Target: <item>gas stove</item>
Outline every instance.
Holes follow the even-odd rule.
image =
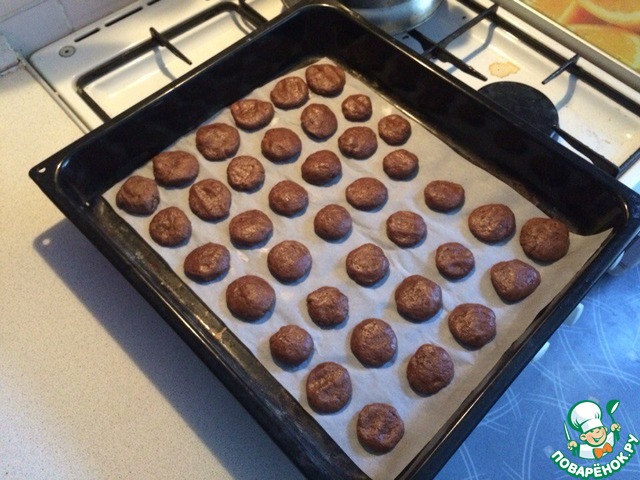
[[[640,183],[640,92],[622,78],[599,67],[598,57],[591,62],[513,13],[505,8],[506,0],[495,3],[488,0],[450,0],[442,3],[433,16],[414,30],[396,35],[396,39],[425,57],[470,87],[486,94],[502,104],[498,108],[512,108],[499,100],[523,94],[522,89],[533,92],[551,115],[548,133],[559,142],[637,191]],[[273,19],[285,8],[279,0],[256,0],[237,3],[200,1],[187,3],[176,0],[141,0],[34,53],[29,60],[34,72],[69,115],[86,131],[94,129],[244,37],[265,19]],[[640,261],[640,250],[635,242],[612,271],[623,272]],[[531,112],[512,112],[527,123],[533,123]]]

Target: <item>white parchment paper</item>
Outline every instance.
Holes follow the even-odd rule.
[[[591,237],[572,235],[569,255],[553,265],[537,266],[543,283],[530,297],[517,304],[507,305],[498,298],[491,284],[488,271],[495,262],[517,258],[532,263],[521,251],[517,235],[500,245],[486,245],[476,240],[467,229],[467,215],[475,208],[486,203],[503,203],[513,208],[519,228],[528,218],[545,215],[504,183],[460,157],[449,146],[413,121],[411,139],[401,147],[390,147],[379,139],[377,154],[365,161],[342,157],[337,146],[338,135],[354,123],[344,120],[339,105],[349,94],[364,93],[372,99],[374,115],[365,124],[377,132],[377,122],[386,115],[400,112],[360,81],[347,74],[347,86],[338,98],[324,98],[311,93],[310,102],[327,104],[338,117],[338,132],[322,143],[308,138],[300,127],[301,108],[289,111],[278,110],[269,128],[283,125],[297,132],[304,144],[298,161],[288,164],[273,164],[261,156],[260,143],[266,128],[252,133],[241,131],[241,144],[238,155],[251,155],[261,160],[267,171],[264,187],[252,194],[233,192],[230,217],[217,223],[205,223],[190,212],[188,205],[188,189],[161,189],[161,208],[179,205],[192,221],[193,233],[187,245],[176,248],[159,247],[148,236],[150,217],[122,216],[136,229],[249,348],[283,386],[308,410],[363,471],[373,478],[393,478],[413,459],[539,312],[564,287],[606,237],[607,232]],[[305,395],[305,377],[316,364],[332,360],[348,368],[353,382],[353,398],[341,412],[318,416],[308,406]],[[356,417],[361,408],[372,402],[385,402],[395,406],[405,423],[405,436],[393,451],[384,455],[373,455],[365,451],[356,439]],[[406,381],[406,366],[411,355],[424,343],[440,344],[450,353],[455,365],[455,378],[447,388],[426,399],[413,392]],[[227,309],[224,292],[229,282],[248,273],[260,275],[276,289],[277,300],[273,315],[254,324],[235,319]],[[391,324],[398,338],[398,354],[392,362],[379,369],[364,368],[349,351],[350,330],[362,320],[371,317],[381,318]],[[448,330],[446,316],[456,305],[468,302],[483,303],[496,311],[498,336],[492,343],[472,352],[457,344]],[[422,274],[442,286],[444,308],[433,318],[421,324],[407,322],[396,312],[393,294],[397,285],[410,274]],[[270,248],[285,239],[294,239],[306,244],[314,256],[311,274],[298,285],[282,285],[267,270],[266,256]],[[316,349],[310,360],[294,370],[285,370],[273,363],[268,346],[269,337],[283,325],[294,323],[303,327],[312,335]],[[181,267],[186,256],[193,249],[209,241],[225,244],[231,252],[231,269],[222,280],[201,286],[185,278]],[[360,287],[347,277],[344,265],[348,252],[369,241],[381,245],[390,261],[390,274],[384,283],[371,288]],[[306,295],[324,285],[336,286],[348,296],[350,304],[349,320],[338,329],[320,329],[309,318],[306,309]],[[256,207],[269,215],[274,224],[274,235],[263,249],[237,250],[229,241],[228,224],[233,215]],[[400,210],[410,210],[420,214],[428,225],[427,240],[415,248],[402,250],[386,238],[385,222],[389,215]],[[435,267],[434,252],[441,243],[457,241],[472,249],[477,263],[474,272],[464,279],[453,283],[442,277]],[[320,149],[332,149],[342,161],[343,174],[340,181],[329,187],[312,186],[301,180],[300,167],[306,156]],[[353,218],[353,232],[341,243],[326,243],[313,233],[313,219],[318,210],[331,202],[346,206]],[[363,175],[380,178],[389,190],[389,202],[378,212],[361,212],[347,205],[344,194],[346,186]],[[271,187],[283,179],[292,179],[305,187],[309,194],[309,206],[304,214],[295,218],[284,218],[270,211],[267,198]],[[423,190],[428,182],[439,178],[463,184],[467,200],[460,210],[451,214],[432,212],[424,203]],[[412,181],[393,181],[382,171],[382,158],[396,148],[405,148],[419,156],[420,172]],[[209,177],[226,182],[227,162],[207,162],[195,148],[195,131],[169,148],[189,151],[201,161],[199,180]],[[247,97],[268,101],[275,79]],[[208,121],[235,124],[227,108]],[[121,184],[116,184],[104,197],[115,207],[115,195]],[[135,173],[153,178],[150,162]],[[304,76],[304,69],[292,73]]]

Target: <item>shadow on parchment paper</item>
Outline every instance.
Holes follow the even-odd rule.
[[[67,219],[56,224],[34,240],[34,248],[119,345],[171,404],[232,476],[239,478],[249,478],[258,471],[265,473],[264,465],[271,465],[269,470],[278,471],[278,479],[303,478],[298,471],[224,386],[159,315],[81,233]]]

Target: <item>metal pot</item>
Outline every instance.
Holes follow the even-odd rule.
[[[339,0],[346,6],[356,11],[368,20],[384,30],[388,33],[395,34],[409,30],[426,21],[436,10],[443,0]],[[291,7],[302,0],[282,0],[287,7]]]

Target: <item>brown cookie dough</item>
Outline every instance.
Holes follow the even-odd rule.
[[[365,406],[358,414],[356,430],[358,439],[362,446],[369,451],[380,454],[389,453],[400,441],[404,435],[404,423],[398,412],[393,406],[383,403],[374,403]]]
[[[307,84],[302,78],[296,76],[284,77],[276,83],[270,94],[270,99],[276,107],[287,110],[299,107],[306,103],[309,97],[309,90]]]
[[[192,185],[189,191],[189,205],[192,212],[202,219],[208,221],[215,221],[223,219],[227,217],[229,213],[231,205],[231,194],[227,187],[221,182],[217,180],[209,178],[200,181]]]
[[[419,161],[416,155],[404,149],[399,149],[391,152],[383,158],[383,170],[391,179],[400,181],[404,180],[408,180],[412,178],[417,174],[419,166]]]
[[[191,235],[191,223],[186,214],[180,209],[176,207],[168,207],[156,213],[149,224],[149,233],[152,239],[161,246],[172,247],[180,245],[187,242]]]
[[[309,358],[313,351],[314,345],[311,335],[304,329],[296,325],[285,325],[270,337],[269,342],[270,351],[273,358],[277,361],[288,366],[298,366]]]
[[[121,186],[116,195],[116,205],[121,209],[130,214],[137,215],[150,215],[156,210],[160,201],[159,191],[156,182],[152,179],[136,175],[128,178]]]
[[[195,156],[187,152],[177,150],[163,152],[153,157],[152,161],[154,177],[158,184],[167,187],[180,187],[188,184],[195,180],[199,172],[199,164]]]
[[[308,193],[302,186],[290,180],[283,180],[273,186],[269,193],[268,199],[270,208],[276,213],[284,216],[291,217],[304,211],[308,205]]]
[[[397,351],[397,338],[391,326],[386,322],[380,319],[370,318],[362,321],[354,328],[351,335],[350,344],[351,350],[355,357],[364,365],[370,367],[380,367],[392,360]]]
[[[303,179],[312,185],[321,186],[327,185],[339,178],[342,173],[342,165],[337,155],[329,150],[321,150],[310,154],[301,166],[301,174]]]
[[[496,317],[494,312],[489,308],[481,304],[467,303],[456,306],[451,312],[448,317],[448,325],[451,332],[455,339],[464,346],[474,349],[480,348],[493,340],[496,335]]]
[[[334,362],[325,362],[319,364],[309,373],[306,383],[306,394],[309,405],[315,412],[323,414],[334,413],[342,409],[349,401],[352,395],[352,386],[349,372],[342,366]]]
[[[465,200],[465,189],[458,183],[442,180],[436,180],[431,182],[425,187],[424,194],[424,199],[427,206],[431,209],[440,212],[450,212],[461,207]]]
[[[438,271],[446,278],[455,280],[463,278],[471,272],[475,266],[475,259],[473,253],[468,248],[461,244],[456,242],[449,242],[439,246],[436,251],[435,261]]]
[[[335,96],[341,93],[344,87],[346,80],[346,76],[344,70],[337,66],[329,64],[316,64],[308,67],[305,71],[305,76],[307,84],[310,90],[319,95],[326,96]]]
[[[268,268],[272,275],[278,280],[283,283],[291,283],[299,280],[310,272],[312,265],[312,259],[311,254],[307,247],[298,241],[290,240],[285,240],[274,246],[269,252],[267,256],[267,262]]]
[[[246,192],[255,192],[261,188],[265,179],[265,171],[264,167],[260,161],[252,156],[245,155],[233,158],[229,163],[227,169],[227,180],[230,187],[237,191]]]
[[[230,125],[222,123],[213,123],[213,124],[202,126],[196,132],[196,146],[198,150],[207,160],[214,161],[221,161],[233,156],[237,153],[240,143],[240,137],[237,129]]]
[[[263,279],[254,275],[247,275],[239,278],[230,283],[227,288],[225,293],[227,306],[232,315],[242,320],[249,321],[256,321],[261,319],[270,312],[275,304],[276,298],[275,291],[271,285]]]
[[[338,241],[344,238],[351,231],[352,225],[352,218],[346,208],[336,204],[330,204],[320,209],[314,218],[314,230],[317,235],[327,241]]]
[[[191,279],[197,282],[203,283],[218,279],[227,273],[230,267],[230,252],[225,246],[215,243],[209,242],[196,248],[189,253],[185,259],[183,266],[185,275]]]
[[[381,139],[382,139],[389,145],[401,145],[405,143],[411,135],[411,126],[408,120],[401,116],[396,114],[392,114],[382,118],[378,123],[378,133]]]
[[[269,239],[273,232],[273,224],[267,215],[256,209],[243,212],[232,218],[229,224],[229,232],[232,243],[239,248],[250,248],[264,245]]]
[[[417,393],[421,395],[432,395],[449,385],[453,378],[454,374],[454,365],[452,360],[446,350],[439,346],[432,344],[425,344],[420,346],[410,359],[407,368],[407,379],[412,389]]]
[[[268,159],[277,163],[282,163],[292,161],[300,154],[302,148],[302,144],[298,135],[293,131],[287,128],[281,127],[277,127],[266,131],[261,143],[261,150],[263,155]]]
[[[423,276],[415,274],[405,278],[398,286],[395,291],[394,296],[398,313],[410,321],[419,322],[425,321],[433,317],[442,307],[442,293],[439,285]]]
[[[547,218],[531,218],[522,227],[519,240],[524,253],[530,258],[539,262],[550,263],[557,261],[566,255],[570,247],[569,231],[566,224],[557,219]]]
[[[389,216],[386,222],[386,232],[389,239],[401,248],[409,248],[414,247],[422,242],[426,238],[427,232],[427,226],[421,216],[411,211],[400,211],[394,213]]]
[[[341,104],[341,109],[345,119],[356,122],[365,121],[371,117],[372,113],[372,104],[369,96],[362,94],[355,94],[347,97]]]
[[[532,266],[517,259],[501,262],[492,266],[490,270],[490,275],[492,284],[496,292],[503,301],[510,303],[517,302],[527,297],[534,292],[541,282],[541,278],[539,272]]]
[[[382,249],[376,245],[371,243],[367,243],[353,250],[347,255],[346,262],[346,269],[349,277],[361,286],[372,286],[379,282],[386,276],[389,270],[389,262]]]
[[[329,286],[323,286],[309,294],[306,299],[307,309],[310,318],[319,326],[324,328],[337,326],[342,323],[347,319],[349,312],[349,304],[348,297],[342,293],[339,289]]]
[[[305,107],[301,114],[301,126],[304,132],[313,139],[320,140],[326,139],[334,134],[337,129],[337,119],[335,115],[328,106],[321,104],[314,103]]]
[[[382,207],[386,202],[388,198],[388,191],[385,185],[378,179],[371,177],[364,177],[356,180],[347,186],[345,193],[346,199],[349,204],[358,210],[369,211]]]
[[[253,131],[264,127],[270,123],[274,116],[274,106],[269,102],[256,99],[242,99],[232,104],[230,107],[231,114],[237,126],[242,129]]]
[[[338,139],[338,146],[341,153],[347,157],[358,159],[366,159],[372,156],[377,150],[377,138],[375,132],[370,128],[365,126],[349,127],[342,133]]]
[[[509,207],[503,204],[487,204],[474,209],[469,216],[468,221],[468,225],[471,232],[478,240],[487,243],[495,243],[507,239],[515,232],[516,226],[515,215]]]

